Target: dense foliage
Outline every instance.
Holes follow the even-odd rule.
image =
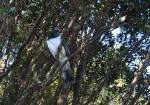
[[[150,75],[148,70],[150,59],[150,12],[150,0],[69,0],[1,0],[0,3],[0,83],[0,104],[3,105],[79,105],[137,105],[150,105],[150,90],[149,86],[150,82]],[[58,27],[61,31],[69,47],[69,49],[72,55],[69,58],[75,79],[75,84],[62,94],[67,100],[64,101],[59,98],[62,91],[62,84],[61,71],[57,61],[54,60],[46,45],[46,41],[50,33],[54,27]]]

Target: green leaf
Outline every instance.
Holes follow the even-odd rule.
[[[10,12],[15,12],[16,11],[16,7],[11,7],[10,10]]]
[[[16,11],[16,7],[1,7],[0,10],[0,14],[5,14],[12,13]]]
[[[3,48],[3,44],[1,42],[0,44],[0,48]]]
[[[8,13],[8,8],[6,7],[1,7],[0,10],[0,14],[3,14]]]

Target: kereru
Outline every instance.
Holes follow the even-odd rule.
[[[71,68],[69,60],[68,62],[64,63],[66,62],[65,61],[67,60],[70,54],[67,46],[62,36],[62,32],[61,34],[57,28],[53,30],[49,36],[47,42],[48,47],[53,56],[56,60],[58,60],[60,66],[61,66],[65,63],[65,65],[63,66],[62,71],[62,77],[64,81],[64,87],[66,88],[74,83],[74,79],[72,74],[71,72]]]

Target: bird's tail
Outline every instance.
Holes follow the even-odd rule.
[[[69,87],[73,84],[75,83],[74,78],[70,70],[68,69],[66,70],[62,70],[62,76],[64,80],[64,88],[68,88]]]

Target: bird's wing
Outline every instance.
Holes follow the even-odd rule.
[[[68,57],[71,55],[68,47],[67,43],[61,35],[62,44],[65,50],[67,58]]]

